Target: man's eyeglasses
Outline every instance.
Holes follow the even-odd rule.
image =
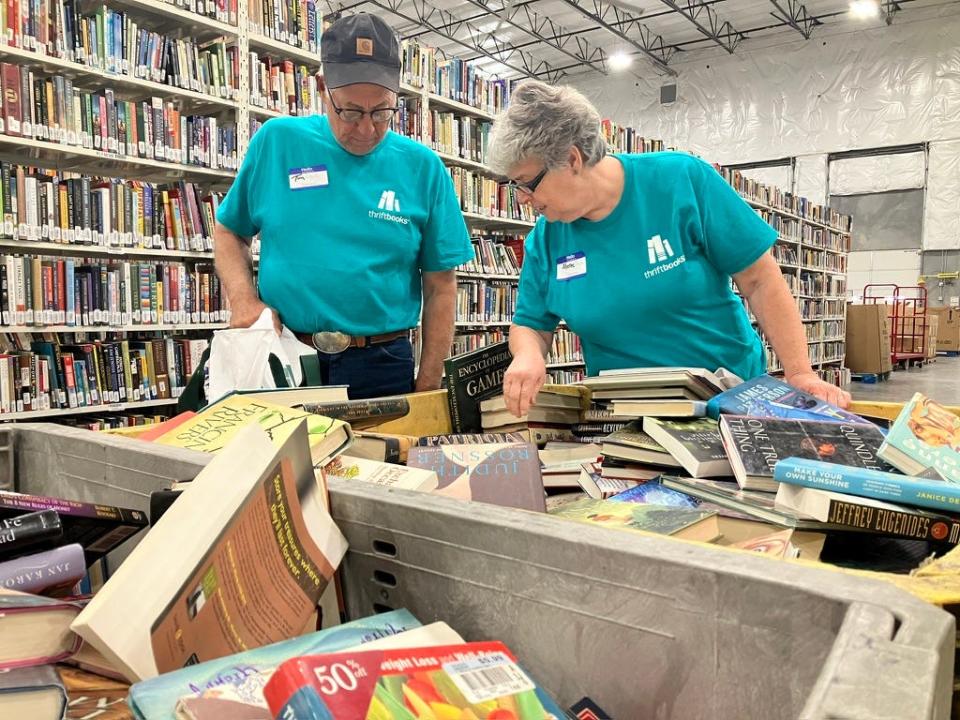
[[[546,175],[549,171],[549,167],[544,167],[544,169],[529,181],[524,182],[512,180],[510,180],[508,184],[514,188],[523,192],[529,195],[533,194]]]
[[[328,90],[327,94],[329,98],[332,108],[341,120],[348,123],[357,123],[361,121],[365,115],[369,115],[373,123],[382,124],[391,121],[398,111],[400,107],[380,108],[368,111],[353,109],[343,109],[337,106],[333,98],[332,93]]]

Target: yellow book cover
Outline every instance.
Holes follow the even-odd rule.
[[[257,421],[276,444],[280,445],[291,435],[299,420],[306,418],[314,465],[323,466],[352,442],[353,436],[351,428],[347,423],[300,410],[251,399],[241,394],[227,396],[153,441],[161,444],[209,453],[217,453],[235,437],[242,428]]]

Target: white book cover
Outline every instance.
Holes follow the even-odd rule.
[[[305,422],[300,425],[278,449],[259,425],[247,426],[202,470],[70,626],[131,681],[144,679],[182,667],[292,637],[304,627],[346,551],[346,542],[325,508],[313,470]]]

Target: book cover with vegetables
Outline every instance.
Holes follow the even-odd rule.
[[[500,642],[478,642],[428,648],[346,652],[296,658],[281,665],[268,684],[264,693],[273,716],[291,720],[564,720],[568,717],[518,665],[515,656]]]

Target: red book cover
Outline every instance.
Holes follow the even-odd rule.
[[[6,32],[9,44],[15,47],[20,47],[20,42],[19,37],[20,33],[19,28],[19,23],[20,13],[18,0],[6,0],[7,22]]]
[[[2,63],[3,103],[3,110],[6,134],[19,134],[22,116],[21,93],[21,79],[19,66],[8,63]]]
[[[273,716],[287,720],[400,720],[412,718],[468,718],[472,720],[562,720],[566,716],[519,666],[510,650],[500,642],[478,642],[428,648],[350,651],[295,658],[281,664],[265,687],[264,695]]]

